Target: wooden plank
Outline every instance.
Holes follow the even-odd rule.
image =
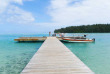
[[[95,74],[79,59],[77,58],[79,57],[77,57],[62,43],[55,37],[48,37],[45,42],[44,42],[40,48],[30,61],[21,73],[22,74]]]
[[[14,41],[45,41],[47,37],[21,37],[17,39],[14,39]]]
[[[46,37],[21,37],[13,40],[16,41],[20,41],[18,42],[22,41],[20,42],[25,41],[44,41],[48,38]],[[58,37],[57,36],[58,40],[62,40],[62,37]],[[66,38],[75,38],[73,37],[63,37]]]

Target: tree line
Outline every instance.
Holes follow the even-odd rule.
[[[95,24],[91,25],[87,25],[75,26],[71,26],[64,28],[59,29],[55,29],[55,31],[53,32],[58,33],[110,33],[110,24]]]

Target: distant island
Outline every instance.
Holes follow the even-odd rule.
[[[87,25],[75,26],[70,26],[65,28],[57,29],[53,32],[56,33],[110,33],[110,24],[95,24],[91,25]]]

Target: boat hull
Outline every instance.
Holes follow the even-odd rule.
[[[94,42],[94,40],[90,39],[86,40],[85,38],[85,40],[75,39],[64,39],[61,41],[68,42]]]

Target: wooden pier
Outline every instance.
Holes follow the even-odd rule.
[[[93,72],[77,57],[62,43],[55,37],[47,37],[47,38],[40,48],[37,52],[32,58],[30,61],[21,73],[22,74],[94,74],[94,72]]]
[[[26,41],[44,41],[48,38],[46,37],[21,37],[13,40],[16,41],[23,42]]]
[[[21,38],[14,39],[14,41],[23,42],[34,41],[34,42],[37,41],[35,42],[40,41],[44,41],[48,38],[46,37],[19,37]],[[59,40],[62,40],[62,37],[55,37]],[[73,37],[63,37],[66,38],[75,38]]]

